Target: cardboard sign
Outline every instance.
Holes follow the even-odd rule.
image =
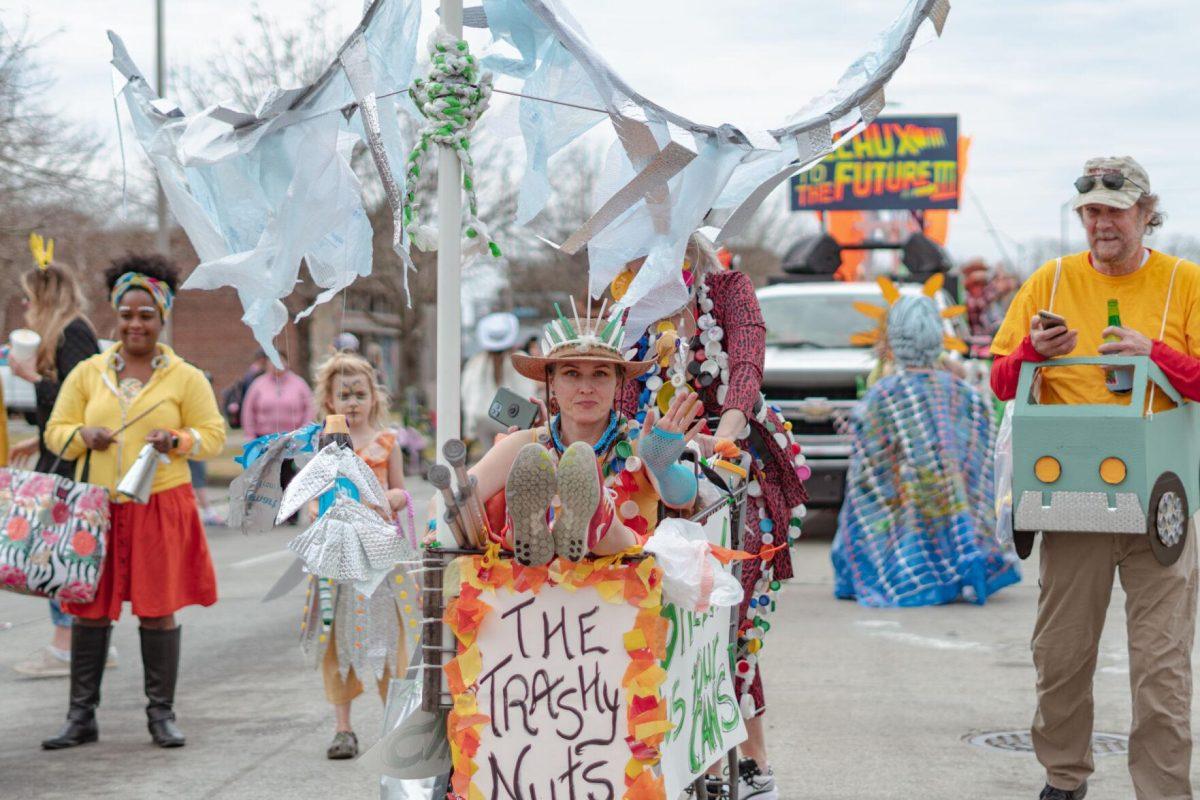
[[[879,117],[860,134],[808,170],[791,178],[790,207],[794,211],[958,209],[959,200],[958,120],[956,116]]]
[[[447,605],[444,620],[458,641],[458,654],[443,667],[454,706],[446,718],[453,768],[451,791],[473,800],[663,800],[663,781],[654,768],[670,724],[661,694],[667,625],[662,612],[661,576],[651,559],[627,561],[615,558],[573,563],[557,560],[546,567],[524,567],[492,554],[455,560],[460,594]]]
[[[661,747],[662,757],[659,768],[664,779],[667,798],[676,798],[713,763],[722,758],[728,750],[744,741],[747,735],[737,701],[729,655],[730,623],[734,608],[712,609],[704,613],[695,613],[667,604],[662,611],[670,623],[663,666],[668,676],[661,690],[672,726]],[[730,509],[723,508],[704,521],[704,535],[714,544],[729,547]]]
[[[490,718],[481,731],[475,783],[487,800],[531,800],[535,798],[619,798],[624,792],[624,772],[631,753],[625,740],[627,705],[621,681],[629,662],[622,635],[634,626],[636,607],[605,603],[593,587],[572,592],[547,590],[535,595],[499,589],[494,608],[480,628],[478,643],[482,657],[477,696],[478,710]]]

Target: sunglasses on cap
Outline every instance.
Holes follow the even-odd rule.
[[[1081,176],[1074,181],[1074,186],[1081,195],[1093,190],[1098,182],[1110,190],[1120,190],[1127,182],[1143,193],[1147,193],[1147,190],[1121,173],[1106,173],[1100,176],[1092,175]]]

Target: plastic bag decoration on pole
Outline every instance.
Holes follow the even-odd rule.
[[[630,309],[626,332],[635,338],[648,323],[684,304],[685,291],[677,270],[689,235],[702,225],[716,227],[721,241],[737,234],[771,191],[848,140],[878,115],[884,104],[883,89],[904,60],[920,29],[928,22],[940,34],[950,8],[948,0],[908,0],[902,12],[847,69],[835,87],[802,107],[778,129],[745,132],[731,125],[695,123],[643,97],[608,66],[558,0],[487,0],[468,16],[469,24],[489,29],[495,44],[482,64],[514,87],[502,90],[518,96],[519,123],[527,155],[516,222],[529,224],[549,199],[549,159],[606,118],[615,137],[590,219],[560,246],[570,254],[588,247],[591,292],[597,297],[629,260],[646,255],[648,260],[613,313]],[[216,105],[191,115],[156,95],[113,33],[113,64],[126,81],[122,89],[137,138],[160,178],[173,214],[186,231],[201,260],[184,288],[235,287],[244,309],[243,319],[267,352],[276,357],[271,341],[288,319],[284,300],[295,288],[302,258],[321,292],[314,304],[325,302],[372,268],[372,233],[350,156],[358,142],[368,146],[393,214],[393,244],[408,268],[410,243],[404,224],[406,149],[396,117],[399,111],[419,116],[404,94],[413,84],[421,6],[416,0],[374,0],[325,73],[314,83],[298,89],[275,89],[253,112]]]

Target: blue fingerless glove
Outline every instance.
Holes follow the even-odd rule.
[[[639,454],[651,476],[662,501],[668,506],[674,508],[686,508],[694,502],[698,489],[698,481],[694,470],[679,462],[679,458],[687,447],[683,434],[664,431],[655,426],[639,443]]]

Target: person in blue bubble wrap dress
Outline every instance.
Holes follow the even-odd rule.
[[[844,499],[831,555],[835,574],[835,595],[871,607],[904,607],[949,603],[961,599],[981,604],[996,591],[1020,580],[1015,553],[995,539],[993,460],[994,431],[987,403],[974,388],[935,364],[944,347],[943,322],[933,300],[923,296],[899,298],[888,314],[886,342],[897,371],[871,387],[852,421],[854,440]]]

